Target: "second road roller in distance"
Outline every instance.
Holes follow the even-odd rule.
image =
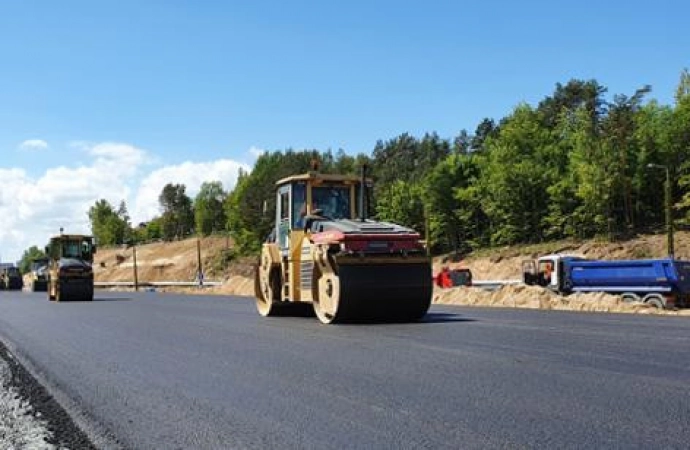
[[[275,225],[267,241],[263,245],[255,276],[255,291],[258,312],[264,316],[274,315],[287,306],[299,303],[312,305],[317,318],[324,323],[367,320],[414,321],[423,318],[430,307],[433,288],[431,262],[419,234],[413,230],[396,224],[371,220],[366,217],[366,192],[368,181],[362,168],[362,177],[319,173],[315,170],[304,174],[288,177],[277,182]]]
[[[44,251],[50,259],[48,270],[48,298],[52,301],[68,301],[73,300],[92,301],[94,292],[94,281],[92,265],[93,261],[93,256],[96,251],[96,247],[93,236],[62,234],[51,238],[49,244]]]

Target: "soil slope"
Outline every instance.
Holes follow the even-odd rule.
[[[172,242],[160,242],[128,247],[99,248],[95,256],[94,271],[96,281],[134,281],[134,252],[136,251],[138,282],[171,281],[196,281],[198,270],[198,254],[200,249],[201,262],[205,280],[222,282],[223,286],[204,289],[204,293],[210,292],[241,295],[253,295],[252,263],[254,258],[241,258],[231,262],[223,270],[225,255],[232,250],[232,241],[223,237],[206,237],[198,240],[194,238]],[[186,289],[191,293],[199,289]]]

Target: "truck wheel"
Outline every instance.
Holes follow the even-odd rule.
[[[643,302],[642,298],[638,295],[633,293],[623,293],[622,298],[623,302],[628,303],[632,303]]]
[[[650,294],[644,297],[644,303],[645,303],[660,309],[665,309],[665,305],[666,305],[665,299],[661,296],[657,294]]]

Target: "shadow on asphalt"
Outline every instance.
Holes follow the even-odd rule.
[[[473,319],[465,318],[457,314],[449,313],[428,313],[419,323],[437,323],[460,322],[473,322],[477,320]]]
[[[351,320],[346,320],[340,323],[350,325],[370,325],[374,324],[379,325],[389,324],[400,325],[419,325],[440,323],[463,322],[473,322],[477,320],[465,318],[457,314],[449,313],[427,313],[423,318],[417,321],[412,321],[402,318],[379,318],[375,317],[369,318],[363,318]]]
[[[121,301],[129,301],[134,300],[130,297],[108,297],[106,298],[94,298],[93,301],[96,302],[102,302]]]

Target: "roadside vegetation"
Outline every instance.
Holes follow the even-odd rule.
[[[683,70],[672,105],[664,105],[651,98],[651,86],[643,86],[631,93],[607,96],[607,88],[595,80],[573,80],[556,86],[554,92],[535,105],[519,104],[505,118],[484,118],[473,132],[462,130],[450,140],[429,132],[418,138],[407,133],[377,142],[370,154],[351,155],[342,150],[276,150],[261,154],[250,173],[240,172],[236,187],[227,192],[217,180],[204,183],[195,199],[188,196],[184,185],[169,183],[159,195],[162,214],[146,223],[131,224],[125,201],[116,206],[99,199],[88,212],[94,234],[100,246],[176,240],[190,236],[229,235],[236,242],[232,253],[221,258],[228,263],[237,256],[255,254],[272,226],[275,199],[274,186],[277,179],[309,170],[313,160],[318,160],[322,172],[357,174],[361,165],[366,163],[375,185],[370,200],[370,212],[378,218],[416,228],[428,241],[434,254],[459,253],[519,244],[539,244],[551,249],[564,240],[577,241],[594,238],[612,242],[662,228],[665,220],[663,201],[667,168],[670,176],[674,220],[679,226],[688,222],[690,213],[690,72]]]

